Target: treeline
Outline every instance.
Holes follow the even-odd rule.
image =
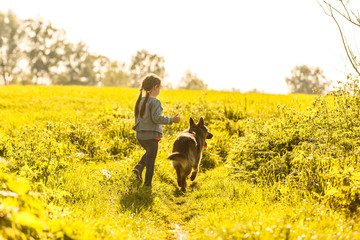
[[[9,11],[5,13],[0,12],[0,84],[8,85],[12,84],[33,85],[77,85],[102,86],[138,87],[142,77],[148,73],[155,73],[164,79],[166,76],[164,65],[165,61],[163,57],[150,53],[145,49],[138,51],[132,56],[130,65],[116,61],[102,55],[90,53],[87,45],[83,42],[73,43],[67,40],[65,31],[55,28],[51,23],[40,18],[34,19],[19,19],[15,13]],[[191,89],[206,89],[207,85],[193,73],[187,70],[179,83],[178,88]],[[171,83],[164,83],[164,88],[172,88]]]

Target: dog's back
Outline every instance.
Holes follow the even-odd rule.
[[[175,140],[173,147],[172,152],[169,156],[168,159],[176,161],[180,161],[185,159],[189,159],[191,152],[195,151],[197,143],[195,137],[187,130],[186,130],[179,134],[179,135]]]

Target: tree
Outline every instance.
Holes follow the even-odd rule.
[[[101,81],[103,75],[104,75],[106,67],[105,66],[108,60],[107,58],[101,55],[95,55],[88,52],[87,51],[86,56],[86,57],[84,61],[80,63],[79,68],[80,76],[80,80],[86,85],[94,86],[98,85]]]
[[[323,93],[327,91],[332,81],[327,81],[321,69],[317,67],[316,68],[305,66],[307,65],[300,65],[302,66],[297,66],[291,71],[292,75],[290,78],[286,78],[286,82],[288,86],[290,93],[294,93],[313,94],[315,90],[321,93]]]
[[[129,75],[124,71],[125,67],[125,63],[118,65],[120,64],[116,61],[112,61],[109,65],[102,82],[104,87],[105,86],[109,86],[126,87],[130,87],[131,85],[131,79]]]
[[[190,70],[186,70],[184,75],[181,79],[179,83],[179,89],[183,89],[202,90],[206,90],[208,87],[208,85],[204,83],[204,82],[202,79],[198,78],[196,73],[191,73],[191,71]]]
[[[21,28],[21,23],[15,14],[8,10],[8,14],[4,14],[0,12],[0,77],[5,85],[8,85],[15,77],[19,72],[18,65],[22,55],[21,50],[19,46],[23,38],[24,34]]]
[[[355,53],[353,49],[357,47],[355,42],[355,47],[351,45],[345,35],[345,26],[349,27],[358,31],[360,30],[360,15],[358,9],[356,14],[349,4],[348,0],[345,4],[343,0],[337,0],[333,1],[329,0],[322,0],[322,4],[319,3],[323,10],[324,10],[325,14],[332,18],[338,28],[341,38],[347,57],[352,67],[355,71],[358,76],[360,75],[360,56],[359,52]]]
[[[132,85],[132,87],[139,87],[140,85],[141,79],[146,75],[150,73],[153,73],[157,75],[162,79],[166,78],[165,77],[165,71],[164,62],[165,62],[164,58],[155,54],[151,54],[146,50],[144,49],[140,51],[137,51],[136,55],[132,57],[131,61],[130,70],[130,75],[133,80]]]
[[[97,85],[102,84],[105,77],[105,75],[110,65],[110,60],[106,57],[102,55],[97,55],[95,57],[93,65],[94,65],[94,70],[96,77],[96,82],[92,85]]]
[[[67,85],[95,85],[97,82],[97,78],[96,73],[94,69],[95,61],[97,58],[89,53],[86,44],[80,42],[76,44],[70,43],[65,43],[61,61],[59,64],[59,71],[57,75],[54,80],[54,84]]]
[[[64,32],[57,29],[53,27],[51,23],[43,21],[42,19],[27,19],[26,22],[25,29],[27,37],[27,41],[26,43],[27,49],[26,51],[31,72],[35,79],[35,84],[41,83],[40,80],[47,81],[51,81],[52,72],[53,68],[56,68],[61,59],[62,47],[64,43]]]
[[[264,93],[264,91],[260,90],[256,89],[258,88],[254,88],[246,92],[249,93]]]

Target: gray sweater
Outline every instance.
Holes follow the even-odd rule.
[[[147,132],[146,137],[147,138],[152,135],[151,131],[154,133],[153,137],[162,137],[163,130],[162,129],[162,125],[169,125],[173,124],[173,117],[168,117],[162,116],[163,109],[161,103],[159,99],[149,96],[148,100],[147,100],[145,112],[143,116],[138,115],[135,119],[135,125],[132,129],[136,131],[138,136],[144,136],[144,132]],[[140,102],[140,109],[146,97],[143,97]],[[142,139],[144,137],[139,137]]]

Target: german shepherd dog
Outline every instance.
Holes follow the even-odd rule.
[[[185,192],[187,187],[186,178],[192,173],[190,178],[193,182],[197,175],[202,156],[202,149],[207,147],[206,139],[211,139],[213,136],[204,125],[204,121],[202,116],[196,125],[192,118],[190,118],[190,128],[180,133],[175,140],[172,151],[172,152],[167,159],[172,160],[172,165],[175,169],[177,174],[177,179],[179,187],[181,187],[181,191]]]

